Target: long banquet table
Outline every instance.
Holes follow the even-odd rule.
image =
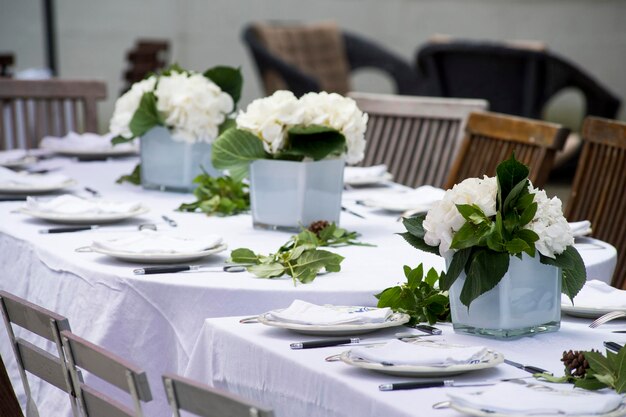
[[[450,390],[464,390],[477,393],[486,387],[458,387],[380,392],[378,386],[382,384],[417,380],[412,378],[385,375],[367,370],[355,368],[341,362],[326,362],[324,358],[349,350],[348,346],[301,350],[290,350],[289,343],[320,338],[301,335],[282,329],[268,327],[261,324],[240,324],[238,317],[207,319],[193,352],[185,376],[243,396],[274,410],[276,417],[302,416],[313,417],[343,417],[352,416],[371,417],[460,416],[457,411],[450,409],[433,410],[433,405],[448,400],[446,393]],[[451,324],[438,324],[443,336],[428,337],[427,340],[443,340],[448,343],[488,347],[502,353],[505,358],[546,369],[557,376],[563,375],[563,366],[560,359],[564,350],[585,350],[596,349],[604,353],[603,341],[612,340],[621,343],[626,342],[626,335],[610,333],[624,326],[624,321],[615,321],[592,330],[588,327],[589,321],[564,317],[560,331],[553,333],[547,333],[512,341],[500,341],[454,333]],[[444,378],[462,382],[471,382],[512,378],[530,378],[529,373],[505,364],[501,364],[493,368]],[[403,327],[361,336],[361,341],[389,339],[397,332],[405,332],[408,328]]]
[[[76,253],[76,249],[90,244],[94,238],[118,237],[127,232],[102,230],[52,235],[40,234],[39,230],[53,225],[16,212],[23,202],[4,202],[0,204],[0,288],[68,317],[73,332],[136,363],[147,371],[155,400],[146,406],[146,415],[163,416],[168,414],[160,378],[163,372],[183,373],[205,319],[209,318],[255,314],[285,306],[297,298],[316,303],[375,305],[374,294],[403,280],[402,266],[424,263],[426,267],[444,268],[442,258],[415,250],[394,234],[403,230],[395,215],[379,210],[364,208],[353,203],[368,190],[344,192],[345,204],[368,217],[364,219],[342,212],[341,226],[362,233],[361,240],[378,246],[372,248],[354,246],[331,249],[346,257],[341,272],[320,276],[311,284],[294,286],[290,278],[258,279],[247,273],[188,273],[142,276],[133,275],[133,269],[141,265],[120,262],[95,253]],[[266,253],[276,249],[288,239],[289,233],[253,229],[250,215],[211,217],[196,213],[182,213],[174,211],[181,203],[194,201],[192,195],[143,190],[130,184],[115,185],[115,179],[130,172],[137,161],[133,158],[93,162],[78,162],[72,159],[56,158],[45,162],[46,166],[60,167],[62,172],[80,183],[70,191],[81,195],[85,186],[98,190],[105,198],[119,200],[140,200],[152,210],[140,218],[115,225],[135,226],[146,222],[157,223],[159,230],[184,234],[219,234],[231,248],[244,247]],[[616,253],[614,247],[592,239],[580,248],[590,277],[608,280],[615,265]],[[60,410],[68,402],[59,391],[34,383],[33,395],[42,410]],[[6,338],[0,336],[0,351],[19,394],[20,386],[12,352]],[[228,258],[229,250],[199,262],[218,266]],[[180,226],[173,230],[160,219],[163,213],[174,219]],[[17,336],[29,337],[18,331]]]

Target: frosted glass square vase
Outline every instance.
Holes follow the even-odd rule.
[[[140,140],[141,172],[141,181],[143,188],[167,191],[188,192],[194,189],[193,179],[202,173],[202,167],[210,176],[221,176],[221,173],[214,168],[211,163],[211,144],[202,142],[192,144],[173,140],[168,129],[164,127],[155,127],[147,132]]]
[[[299,231],[302,226],[307,226],[315,221],[322,220],[338,223],[341,209],[341,201],[343,186],[344,159],[339,159],[305,162],[274,160],[258,160],[253,162],[250,167],[250,186],[251,208],[254,227],[279,230],[294,231]]]
[[[522,259],[512,256],[509,263],[509,269],[497,286],[472,301],[469,308],[461,303],[460,298],[461,291],[467,277],[463,271],[449,291],[452,322],[456,332],[466,333],[502,339],[512,339],[544,332],[556,331],[560,328],[561,271],[558,267],[541,264],[538,256],[532,258],[524,253]]]

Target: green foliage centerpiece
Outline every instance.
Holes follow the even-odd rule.
[[[175,65],[161,73],[152,75],[132,85],[131,89],[116,101],[114,113],[110,122],[110,130],[116,137],[112,140],[114,144],[126,142],[140,137],[142,169],[137,171],[145,188],[153,188],[186,191],[191,190],[193,179],[200,174],[202,166],[214,176],[220,175],[211,165],[211,144],[219,134],[234,123],[228,117],[235,109],[241,93],[242,79],[240,70],[228,67],[216,67],[201,73],[185,70]],[[121,180],[136,182],[136,176],[130,175]]]
[[[496,177],[470,178],[456,185],[425,215],[403,220],[408,232],[401,234],[414,247],[443,256],[448,266],[446,273],[441,276],[439,284],[442,290],[449,290],[452,319],[455,330],[500,338],[513,338],[545,331],[556,331],[560,324],[560,291],[573,298],[584,285],[586,277],[584,263],[573,245],[574,241],[571,230],[562,213],[561,202],[556,198],[548,199],[544,191],[533,188],[528,179],[529,169],[512,157],[498,166]]]
[[[253,101],[246,110],[237,116],[235,127],[225,131],[213,145],[212,163],[216,168],[227,170],[235,180],[250,176],[251,207],[254,226],[275,229],[299,230],[300,226],[320,219],[335,222],[339,221],[344,162],[357,163],[363,158],[365,146],[364,134],[368,116],[360,111],[353,100],[333,93],[309,93],[298,99],[289,91],[277,91],[271,96]]]

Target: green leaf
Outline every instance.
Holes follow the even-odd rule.
[[[407,277],[408,279],[409,275],[413,269],[408,266],[409,265],[404,265],[403,268],[404,274],[406,279]]]
[[[232,251],[231,254],[230,261],[234,263],[251,264],[255,264],[259,263],[259,258],[252,250],[245,248],[240,248]]]
[[[408,233],[423,240],[425,235],[425,231],[423,227],[423,222],[425,218],[426,214],[419,214],[415,216],[410,218],[403,218],[402,221]]]
[[[481,245],[483,241],[485,241],[488,235],[491,231],[491,224],[482,223],[477,225],[467,221],[454,235],[450,247],[454,249],[463,249]]]
[[[559,383],[564,383],[569,382],[573,378],[566,375],[560,377],[554,376],[550,374],[545,373],[541,373],[539,374],[534,374],[533,376],[538,379],[548,381],[546,382]]]
[[[514,206],[519,210],[523,212],[523,211],[534,202],[534,194],[531,194],[527,192],[518,198],[517,202]]]
[[[407,286],[412,290],[413,290],[418,287],[423,278],[423,266],[421,263],[418,267],[412,270],[407,277]]]
[[[527,250],[529,247],[528,243],[522,239],[518,238],[514,238],[505,244],[507,250],[509,254],[515,255]]]
[[[134,136],[139,137],[143,136],[148,131],[156,126],[160,126],[164,125],[164,120],[157,110],[156,101],[156,95],[152,92],[145,92],[142,96],[138,107],[131,119],[129,126],[130,130]]]
[[[586,281],[586,271],[584,263],[578,251],[572,246],[568,246],[563,253],[556,255],[554,259],[541,255],[540,259],[541,263],[556,266],[562,269],[562,292],[565,293],[573,302],[573,299],[584,285]]]
[[[426,278],[425,276],[424,280],[430,287],[434,287],[435,283],[439,280],[440,277],[438,272],[433,268],[431,268],[427,273]]]
[[[607,386],[607,385],[594,378],[586,378],[582,379],[578,379],[574,382],[574,386],[576,387],[585,389],[590,390],[597,390],[608,387]]]
[[[497,205],[497,209],[505,214],[507,206],[521,191],[526,182],[529,172],[528,167],[516,160],[514,154],[511,157],[511,158],[499,164],[496,170],[498,184]],[[521,186],[519,185],[523,182],[525,183]]]
[[[480,208],[476,205],[464,204],[457,204],[456,206],[461,215],[469,222],[475,224],[479,224],[484,222],[488,222],[490,221]]]
[[[504,213],[506,213],[514,207],[518,199],[526,193],[528,193],[528,180],[525,178],[515,185],[509,192],[504,201],[503,207],[501,211]]]
[[[613,372],[608,359],[600,353],[596,352],[589,351],[585,351],[584,354],[585,359],[587,360],[591,369],[597,374],[612,374]]]
[[[228,94],[232,97],[234,104],[233,111],[234,111],[241,96],[243,81],[243,77],[240,68],[235,68],[223,66],[216,66],[204,72],[204,76],[208,78],[221,88],[221,90]]]
[[[128,182],[135,185],[140,185],[141,183],[141,164],[137,164],[131,173],[127,175],[123,175],[116,180],[116,183],[120,184],[126,182]]]
[[[427,252],[435,254],[439,254],[438,248],[429,245],[424,242],[424,240],[419,238],[408,232],[403,233],[398,234],[403,237],[408,243],[417,249]]]
[[[612,367],[617,370],[617,377],[614,387],[617,393],[626,393],[626,348],[622,347],[615,358],[615,365]]]
[[[212,163],[215,168],[221,170],[228,169],[231,177],[236,181],[240,181],[248,175],[249,164],[256,160],[265,158],[266,154],[263,147],[262,141],[252,133],[238,129],[229,129],[220,136],[212,145]]]
[[[537,203],[531,203],[522,213],[519,220],[519,227],[524,226],[531,222],[533,219],[536,213],[538,207]]]
[[[273,263],[261,264],[256,264],[248,267],[247,270],[251,273],[258,277],[263,278],[270,278],[282,276],[285,272],[285,267],[281,264],[277,262],[271,262]]]
[[[219,126],[219,135],[223,134],[226,131],[232,128],[236,128],[236,119],[226,118],[224,122]]]
[[[285,153],[289,155],[294,155],[311,158],[314,160],[321,160],[330,155],[339,155],[344,152],[346,145],[345,137],[341,133],[334,129],[325,126],[313,125],[307,126],[294,126],[288,130],[288,142],[290,145]]]
[[[249,210],[250,206],[250,198],[248,185],[240,181],[235,181],[230,176],[212,177],[205,172],[194,179],[194,183],[199,185],[194,191],[197,201],[193,203],[184,203],[177,209],[180,211],[189,211],[193,212],[199,210],[210,215],[217,215],[226,216],[235,215]]]
[[[465,248],[454,253],[452,260],[450,264],[447,269],[447,272],[441,277],[439,285],[442,290],[448,290],[456,280],[460,274],[465,268],[473,248]]]
[[[324,269],[329,272],[336,272],[340,271],[340,265],[344,258],[337,254],[323,250],[312,250],[304,252],[298,259],[296,263],[293,267],[293,274],[291,274],[289,268],[285,271],[294,278],[303,283],[311,282],[316,277],[317,273]]]
[[[487,250],[478,250],[473,255],[469,262],[469,268],[465,268],[467,277],[460,295],[460,301],[469,308],[472,301],[484,293],[494,288],[500,281],[508,269],[509,263],[509,255],[506,253],[500,253]]]
[[[111,139],[111,144],[114,146],[120,144],[127,143],[133,141],[137,137],[133,136],[129,138],[126,138],[120,135],[117,136]]]

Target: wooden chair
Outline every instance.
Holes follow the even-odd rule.
[[[73,384],[85,417],[142,417],[141,401],[147,402],[152,400],[150,388],[145,372],[134,365],[100,347],[89,342],[73,334],[69,331],[61,331],[61,339],[66,353]],[[83,383],[76,370],[83,369],[129,394],[133,403],[134,410],[87,385]]]
[[[3,417],[23,417],[23,414],[14,391],[2,358],[0,356],[0,408],[3,412]]]
[[[275,22],[249,24],[243,31],[243,40],[250,50],[267,95],[277,90],[288,89],[298,96],[313,91],[324,91],[345,94],[350,90],[350,75],[352,71],[362,68],[374,68],[384,72],[392,78],[397,94],[415,94],[418,89],[417,75],[413,69],[406,61],[376,44],[359,36],[340,30],[334,22],[319,22],[307,24]]]
[[[79,410],[62,347],[60,331],[70,330],[69,322],[66,318],[4,291],[0,291],[0,305],[6,328],[14,353],[27,400],[26,417],[38,417],[37,408],[32,398],[27,372],[60,389],[68,394],[74,417],[80,417]],[[55,344],[57,356],[25,340],[15,336],[13,330],[12,323]]]
[[[222,391],[176,375],[170,374],[166,374],[162,377],[167,397],[175,417],[180,417],[180,411],[186,411],[202,417],[273,417],[273,412],[234,395]]]
[[[547,180],[554,161],[555,153],[562,148],[569,132],[568,129],[556,124],[495,113],[471,113],[466,128],[466,132],[462,145],[445,184],[445,188],[451,188],[454,184],[471,177],[494,176],[498,164],[511,156],[514,151],[516,159],[530,167],[529,178],[535,187],[543,187]]]
[[[386,164],[395,181],[411,187],[415,187],[426,184],[441,187],[444,183],[460,145],[468,115],[472,112],[486,110],[488,103],[483,100],[453,99],[359,93],[354,92],[349,94],[357,103],[358,107],[369,115],[366,137],[367,146],[362,166]]]
[[[145,78],[151,72],[155,72],[165,67],[169,61],[169,42],[165,40],[147,39],[139,39],[132,49],[127,52],[126,59],[128,62],[128,68],[124,72],[123,77],[126,83],[122,93],[128,91],[133,83],[137,82]]]
[[[106,85],[101,81],[47,80],[26,80],[0,79],[0,149],[23,148],[28,149],[37,147],[41,138],[47,135],[64,136],[70,131],[83,132],[98,132],[98,123],[96,102],[106,98]]]
[[[617,288],[626,289],[626,187],[624,183],[626,179],[626,123],[617,121],[593,117],[589,117],[584,120],[582,134],[583,146],[571,193],[565,213],[568,221],[590,220],[592,225],[592,236],[612,244],[617,248],[618,260],[612,283]]]

